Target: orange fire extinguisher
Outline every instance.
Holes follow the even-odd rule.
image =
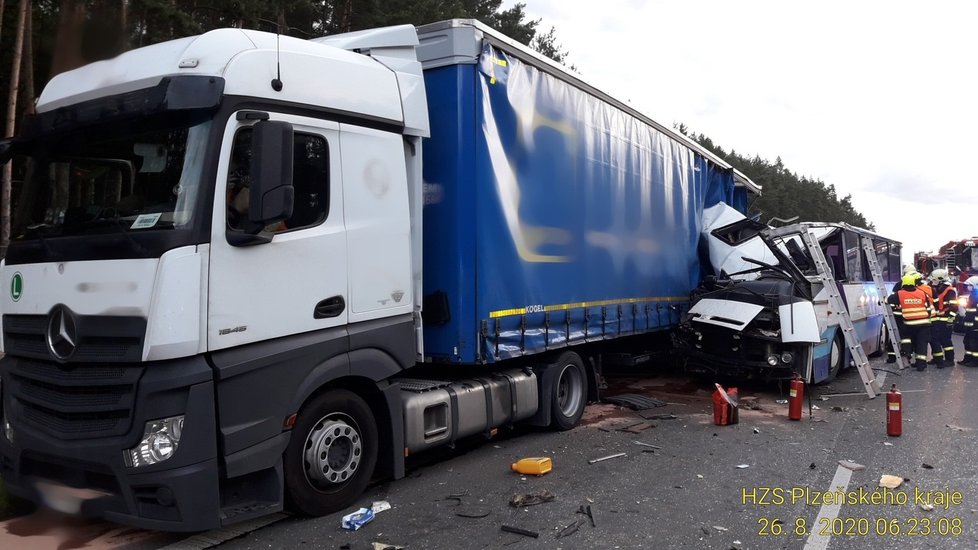
[[[902,436],[902,394],[893,383],[890,391],[886,394],[887,412],[887,435],[894,437]]]
[[[804,383],[797,371],[789,386],[789,419],[796,421],[801,420],[804,392]]]

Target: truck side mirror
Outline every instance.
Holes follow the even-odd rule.
[[[248,233],[256,234],[269,224],[288,219],[292,215],[294,203],[293,170],[293,126],[286,122],[265,120],[256,123],[253,127],[252,141],[251,170],[252,179],[249,191],[249,224]]]

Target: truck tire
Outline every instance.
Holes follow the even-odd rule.
[[[284,455],[284,474],[289,508],[304,515],[321,516],[347,508],[360,496],[372,476],[378,455],[378,434],[375,419],[367,403],[353,392],[346,390],[331,390],[316,397],[304,405],[297,418],[289,444]]]
[[[571,429],[578,424],[583,413],[587,399],[587,372],[579,355],[573,352],[564,352],[548,367],[556,370],[556,375],[552,377],[551,398],[551,426],[557,430],[564,431]]]

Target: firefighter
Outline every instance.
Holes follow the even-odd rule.
[[[931,286],[927,283],[927,279],[922,275],[918,272],[916,274],[917,278],[915,284],[919,289],[925,292],[930,298],[933,303],[935,294]]]
[[[904,327],[903,318],[896,307],[892,307],[897,327],[900,337],[900,341],[898,346],[894,346],[891,338],[887,339],[886,346],[887,356],[886,363],[895,363],[897,353],[896,348],[899,348],[901,355],[912,359],[912,342],[907,331]],[[892,304],[905,279],[910,276],[916,285],[916,281],[920,276],[912,265],[904,265],[902,278],[894,284],[891,295],[887,298],[887,302]]]
[[[958,305],[956,292],[954,286],[950,284],[950,278],[946,269],[934,269],[929,277],[933,285],[935,314],[931,328],[931,334],[930,343],[932,359],[928,364],[934,364],[938,369],[954,365],[954,348],[951,338],[953,325],[956,318]]]
[[[964,355],[963,360],[958,363],[959,364],[971,367],[978,367],[978,318],[978,276],[973,276],[965,281],[965,291],[968,297],[965,307],[964,327],[965,331],[964,340]]]
[[[922,371],[926,368],[927,356],[927,346],[930,339],[930,331],[931,317],[933,310],[929,297],[921,290],[917,288],[916,281],[919,274],[912,273],[903,276],[901,280],[901,287],[895,294],[891,294],[887,300],[893,311],[895,318],[902,319],[901,334],[901,349],[906,347],[905,341],[910,340],[910,349],[906,350],[910,355],[910,366],[916,367],[917,371]]]

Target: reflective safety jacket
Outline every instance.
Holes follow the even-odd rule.
[[[916,286],[918,289],[923,291],[933,300],[935,296],[933,289],[926,283],[922,283]]]
[[[957,295],[954,287],[942,282],[935,290],[937,294],[934,301],[934,306],[936,313],[935,321],[939,321],[953,323],[957,315],[958,304],[957,303]]]
[[[931,298],[923,291],[918,288],[911,290],[905,290],[909,287],[903,287],[897,293],[890,296],[888,301],[894,314],[897,318],[902,318],[904,325],[910,326],[919,325],[930,324],[930,318],[933,313],[933,308]]]
[[[964,326],[967,331],[976,330],[976,318],[978,318],[978,291],[972,291],[968,297],[968,301],[965,308]]]

